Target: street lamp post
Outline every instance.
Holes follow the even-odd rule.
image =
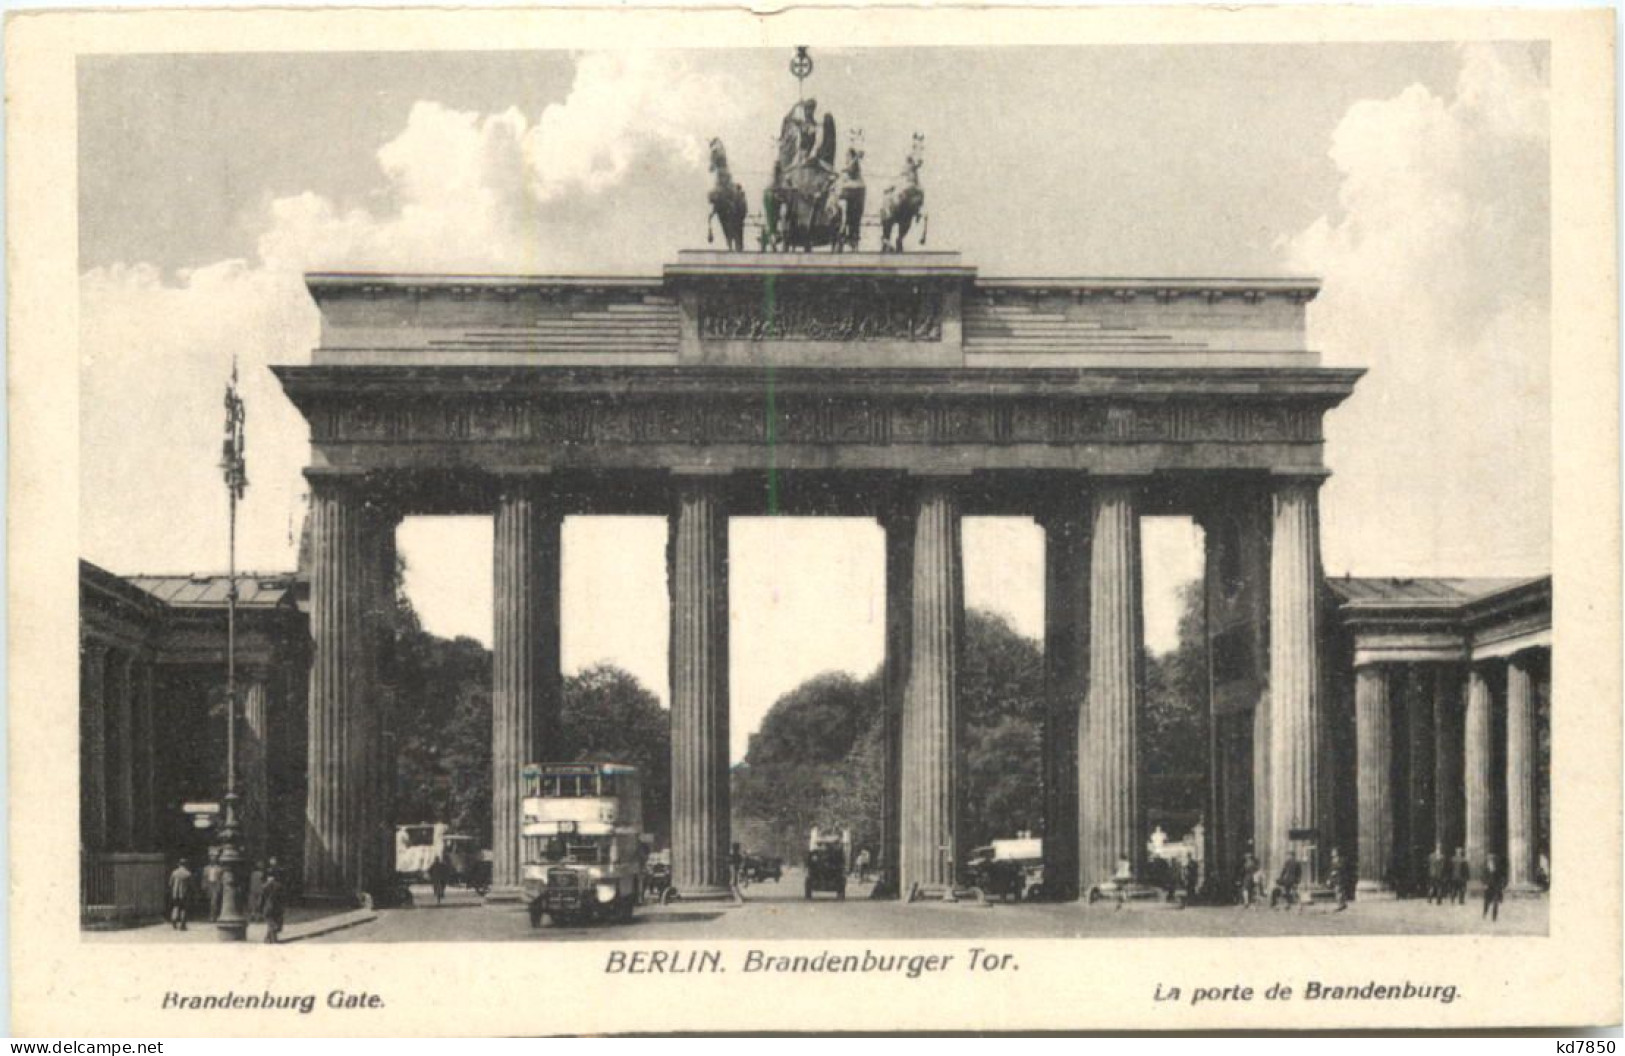
[[[223,821],[218,838],[219,842],[222,891],[221,911],[217,921],[217,933],[220,941],[245,941],[247,929],[241,884],[243,859],[237,811],[236,734],[237,691],[235,665],[235,628],[238,593],[235,565],[235,533],[237,504],[246,489],[247,481],[244,454],[244,404],[236,392],[237,372],[234,358],[231,380],[225,395],[226,422],[221,465],[228,491],[227,695],[226,719],[227,743],[226,791],[223,801]]]

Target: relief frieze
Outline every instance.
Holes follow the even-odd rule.
[[[941,291],[930,285],[891,281],[856,280],[784,281],[733,284],[700,293],[698,304],[698,329],[701,340],[866,342],[871,341],[937,342],[942,336],[943,301]]]
[[[767,402],[758,396],[719,398],[707,402],[667,401],[646,395],[638,398],[443,401],[377,406],[327,405],[310,414],[314,443],[485,443],[506,441],[593,445],[756,443],[872,445],[881,444],[933,444],[1256,443],[1321,442],[1320,414],[1315,408],[1265,404],[1228,406],[1199,402],[1113,402],[1070,398],[1007,400],[901,398],[891,403],[874,397],[778,399],[770,431]]]

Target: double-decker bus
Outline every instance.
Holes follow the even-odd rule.
[[[619,763],[534,763],[522,768],[522,868],[524,895],[533,927],[540,927],[544,916],[558,924],[596,919],[629,920],[641,895],[641,786],[636,768]]]

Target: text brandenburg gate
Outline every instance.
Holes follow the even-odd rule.
[[[944,890],[963,851],[956,842],[958,681],[962,628],[961,519],[969,514],[1035,517],[1046,529],[1045,853],[1067,885],[1087,890],[1135,868],[1143,841],[1137,737],[1142,657],[1140,516],[1190,514],[1206,528],[1208,564],[1248,617],[1240,645],[1213,659],[1233,686],[1224,706],[1252,731],[1251,824],[1219,820],[1218,846],[1254,844],[1267,870],[1284,858],[1292,832],[1332,824],[1320,684],[1318,490],[1323,478],[1322,415],[1349,395],[1361,371],[1325,369],[1305,346],[1304,316],[1317,284],[1282,280],[985,279],[951,253],[793,255],[684,253],[657,278],[313,275],[308,282],[323,319],[311,365],[275,369],[310,426],[312,668],[305,885],[311,893],[347,894],[374,887],[393,866],[384,711],[379,701],[377,615],[388,607],[395,523],[408,514],[494,514],[494,883],[518,885],[520,764],[548,758],[560,718],[560,520],[569,515],[658,514],[669,520],[674,881],[686,898],[725,892],[729,844],[728,525],[731,513],[877,517],[886,534],[885,784],[882,857],[904,892]]]

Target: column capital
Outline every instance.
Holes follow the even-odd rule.
[[[875,512],[875,518],[885,532],[910,532],[918,515],[917,504],[911,495],[905,498],[895,497],[880,505]]]
[[[1529,646],[1507,654],[1501,659],[1509,666],[1516,666],[1526,671],[1542,661],[1541,653],[1549,653],[1550,646]]]
[[[1311,469],[1271,470],[1269,477],[1270,486],[1275,493],[1294,488],[1301,488],[1317,490],[1331,475],[1331,471],[1323,468]]]
[[[732,471],[722,467],[696,466],[692,467],[677,467],[670,470],[668,475],[672,488],[672,496],[679,500],[684,496],[705,495],[716,501],[722,500],[732,483]]]
[[[303,471],[313,497],[353,503],[362,507],[365,515],[388,522],[399,522],[405,514],[399,499],[387,494],[387,489],[377,475],[366,470],[328,467],[308,467]]]
[[[1070,505],[1063,505],[1059,503],[1049,504],[1034,511],[1033,520],[1048,533],[1058,533],[1082,539],[1090,538],[1092,530],[1092,520],[1087,493],[1077,497],[1078,501]]]
[[[1091,508],[1096,508],[1103,501],[1121,500],[1125,498],[1132,499],[1138,507],[1147,497],[1152,481],[1151,475],[1091,476],[1087,492]]]
[[[550,520],[562,521],[564,514],[560,500],[562,496],[555,480],[549,473],[534,473],[502,472],[493,475],[492,480],[495,487],[495,499],[498,506],[512,502],[529,502],[539,507],[536,514]]]

